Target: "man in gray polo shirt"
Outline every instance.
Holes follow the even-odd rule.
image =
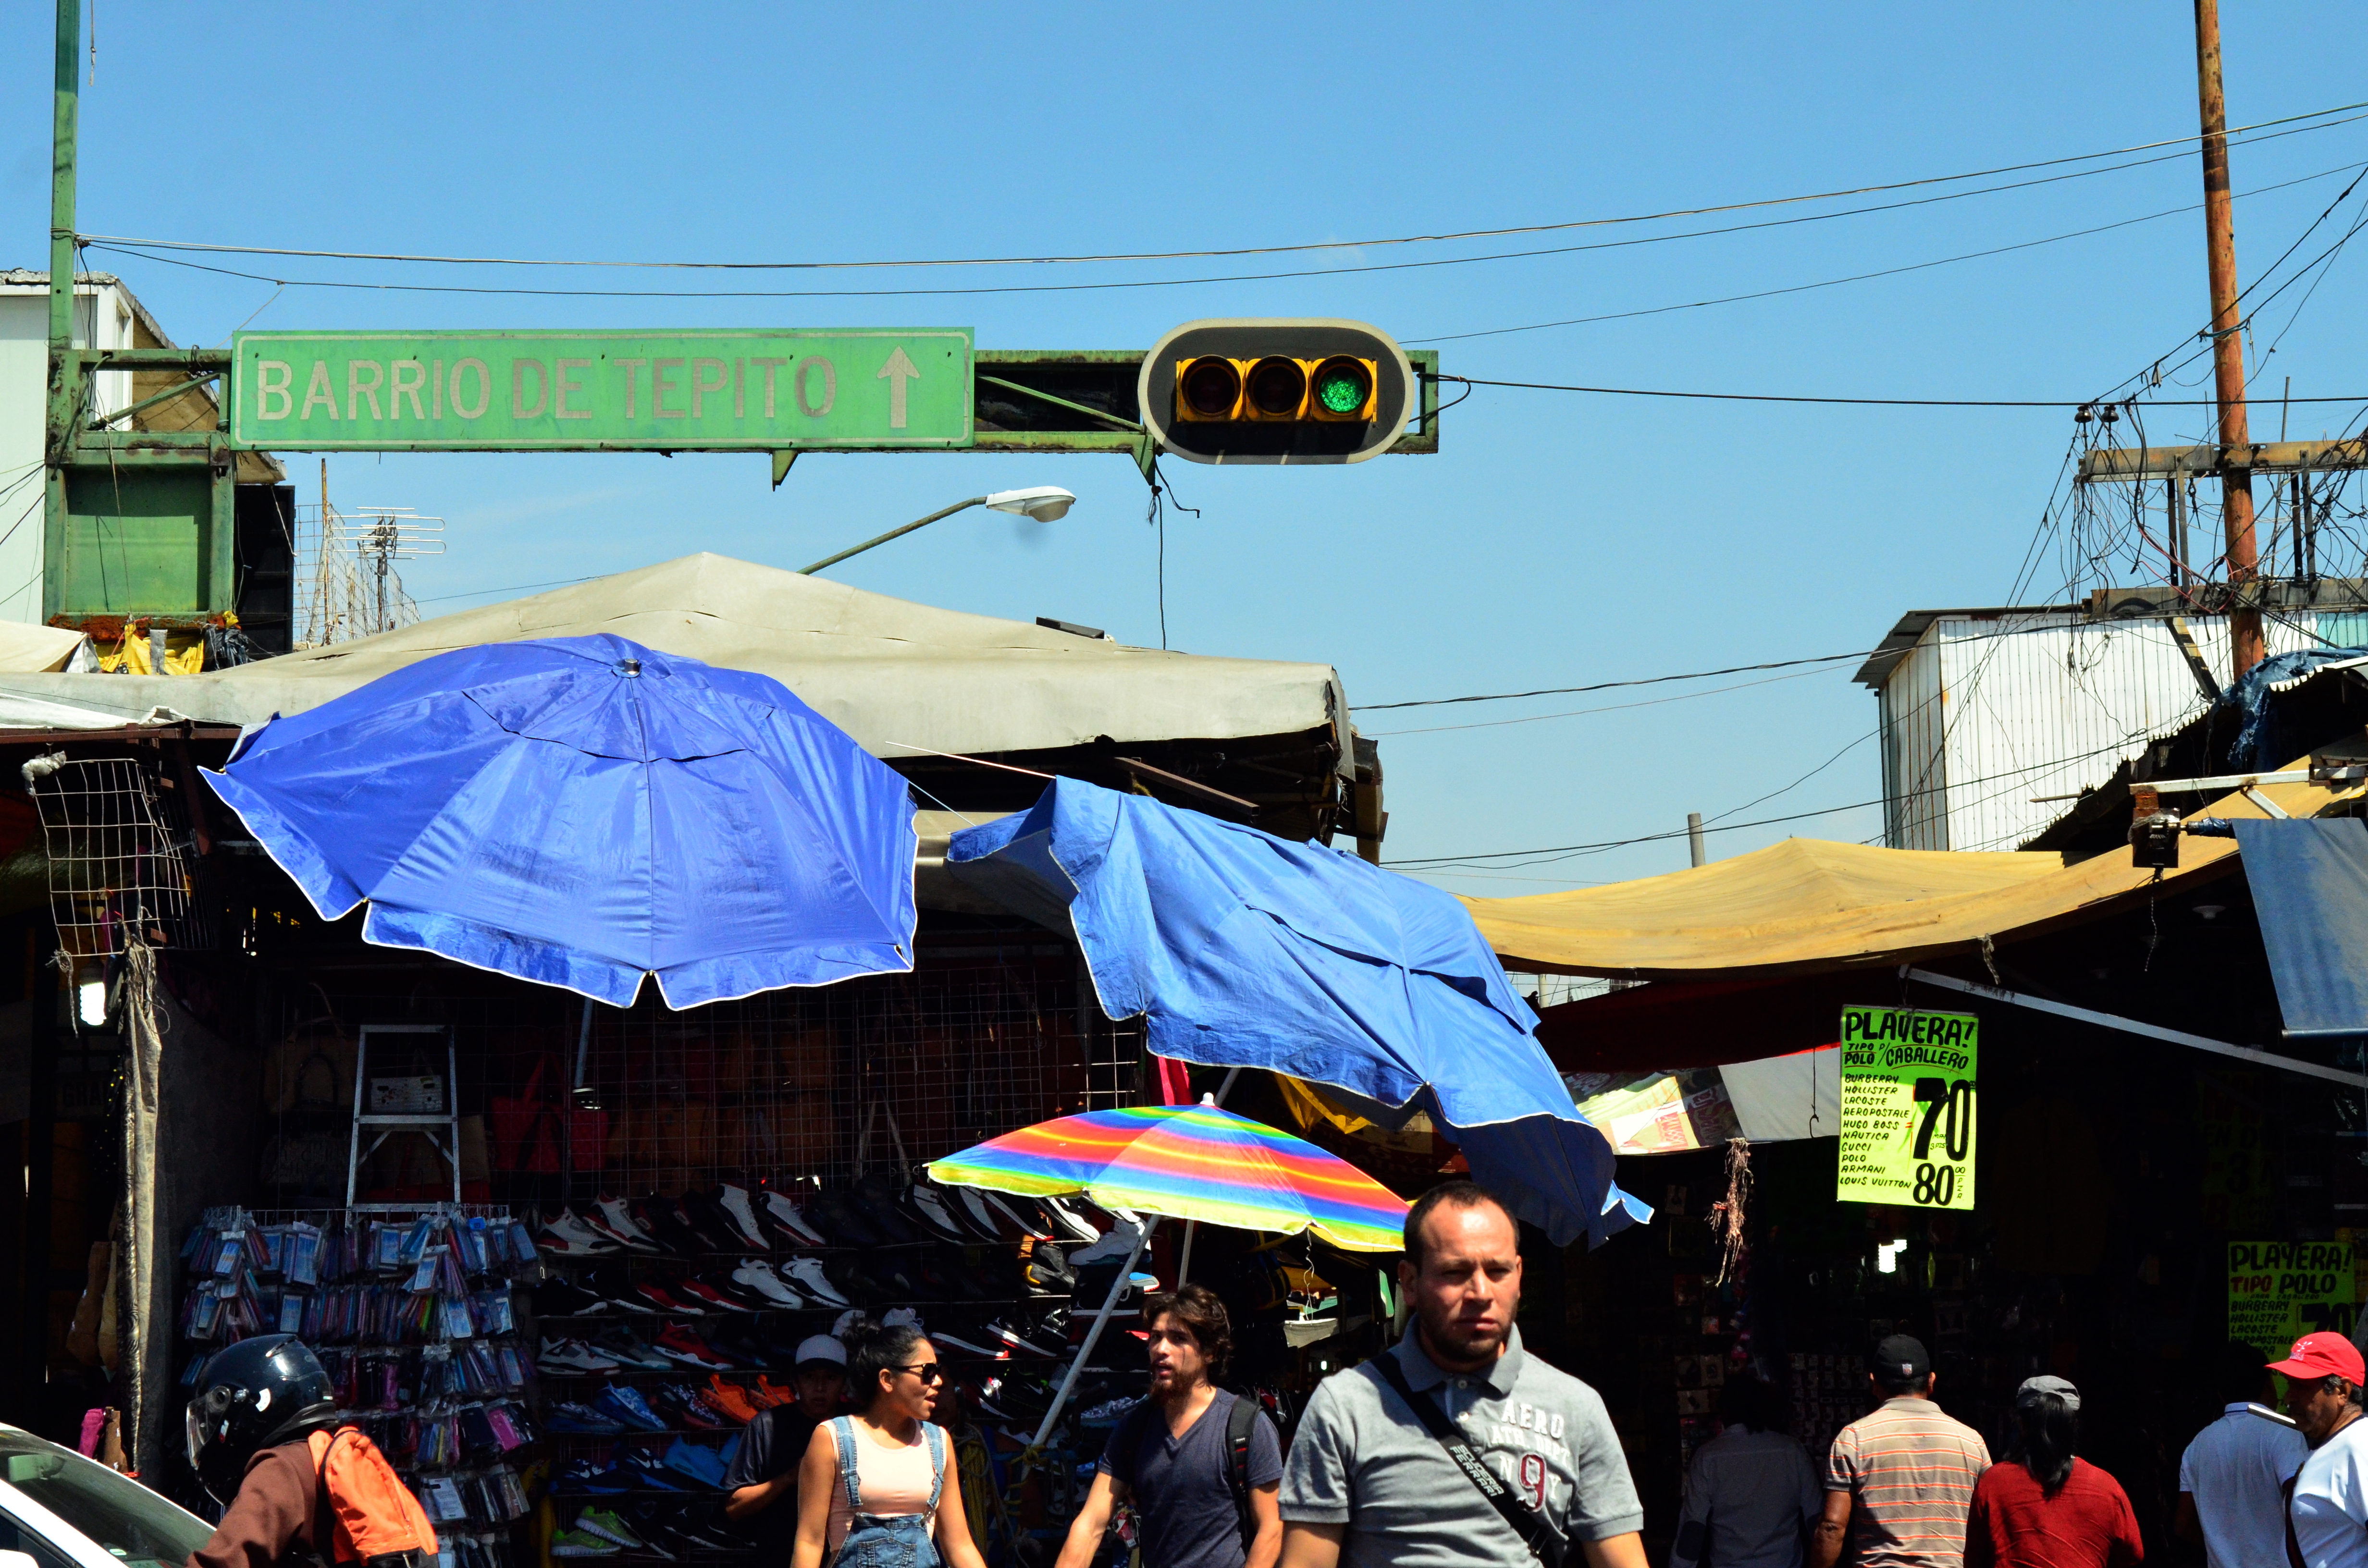
[[[1503,1204],[1474,1184],[1458,1181],[1429,1192],[1408,1213],[1399,1278],[1416,1318],[1401,1343],[1389,1352],[1413,1397],[1429,1402],[1520,1505],[1537,1514],[1567,1549],[1570,1567],[1647,1568],[1639,1536],[1643,1513],[1618,1439],[1596,1391],[1524,1352],[1514,1323],[1521,1279],[1516,1224]],[[1531,1561],[1534,1553],[1373,1362],[1328,1377],[1310,1400],[1292,1446],[1280,1494],[1284,1540],[1280,1568],[1501,1568]]]

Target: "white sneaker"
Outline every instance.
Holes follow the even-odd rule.
[[[1068,1239],[1071,1244],[1089,1244],[1099,1239],[1101,1233],[1081,1216],[1066,1207],[1061,1199],[1054,1197],[1038,1198],[1037,1202],[1053,1217],[1056,1224],[1065,1228],[1070,1233]]]
[[[762,1251],[770,1251],[770,1244],[757,1222],[750,1206],[749,1196],[746,1188],[728,1183],[723,1185],[716,1200],[746,1245]]]
[[[802,1212],[792,1201],[780,1192],[768,1190],[763,1196],[764,1210],[768,1218],[792,1241],[805,1245],[821,1246],[829,1244],[827,1240],[803,1219]]]
[[[779,1272],[820,1305],[843,1308],[850,1305],[849,1300],[827,1278],[819,1259],[802,1256],[787,1260],[779,1266]]]
[[[609,1255],[620,1250],[620,1245],[587,1225],[569,1210],[563,1209],[558,1215],[544,1221],[541,1228],[546,1241],[542,1244],[559,1256],[577,1257]]]
[[[537,1358],[538,1369],[546,1371],[568,1373],[601,1373],[617,1371],[620,1368],[617,1361],[596,1351],[580,1340],[571,1339],[552,1340],[545,1338],[541,1343]]]
[[[742,1260],[732,1275],[733,1283],[756,1293],[780,1307],[793,1309],[803,1305],[802,1299],[785,1286],[765,1260],[752,1257]]]
[[[580,1222],[587,1228],[632,1250],[655,1254],[664,1250],[633,1219],[624,1199],[604,1198],[597,1200],[593,1210],[582,1217]]]

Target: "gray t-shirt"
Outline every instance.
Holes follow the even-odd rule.
[[[1281,1514],[1285,1522],[1346,1524],[1342,1568],[1460,1568],[1528,1562],[1525,1545],[1377,1372],[1363,1365],[1335,1374],[1317,1387],[1294,1436],[1281,1490]],[[1524,1353],[1516,1329],[1503,1356],[1485,1373],[1447,1375],[1421,1353],[1411,1326],[1394,1354],[1411,1389],[1428,1395],[1458,1427],[1475,1454],[1569,1540],[1600,1540],[1640,1529],[1642,1510],[1619,1440],[1594,1389]]]
[[[1145,1568],[1243,1568],[1247,1555],[1229,1474],[1224,1432],[1237,1395],[1219,1390],[1211,1403],[1179,1438],[1170,1434],[1164,1410],[1148,1400],[1126,1415],[1113,1431],[1097,1468],[1129,1486],[1142,1527],[1141,1551]],[[1253,1418],[1247,1458],[1247,1483],[1251,1489],[1275,1484],[1283,1473],[1280,1444],[1272,1423],[1261,1411]]]

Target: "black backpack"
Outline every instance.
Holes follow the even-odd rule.
[[[1240,1536],[1246,1554],[1255,1540],[1256,1529],[1249,1505],[1248,1460],[1252,1435],[1260,1411],[1256,1400],[1236,1394],[1227,1413],[1224,1436],[1227,1482],[1235,1505]],[[1111,1476],[1134,1491],[1137,1451],[1150,1421],[1158,1418],[1157,1406],[1147,1400],[1126,1415],[1111,1437]]]

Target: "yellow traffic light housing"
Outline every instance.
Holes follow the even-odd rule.
[[[1186,423],[1232,423],[1241,419],[1244,382],[1242,363],[1224,357],[1205,356],[1178,363],[1174,408],[1176,420]]]
[[[1252,359],[1208,356],[1178,362],[1175,418],[1183,423],[1371,423],[1377,417],[1378,361],[1339,354],[1320,359],[1272,355]]]

